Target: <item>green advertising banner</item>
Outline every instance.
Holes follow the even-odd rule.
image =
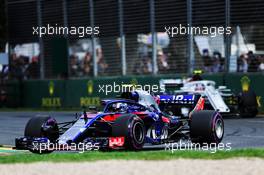
[[[23,106],[26,107],[61,107],[65,106],[65,101],[66,95],[65,97],[66,91],[66,86],[67,82],[62,80],[47,80],[39,81],[35,80],[37,81],[25,81],[23,87],[23,95],[24,93]]]
[[[25,81],[23,84],[23,107],[37,108],[41,107],[46,108],[75,107],[80,107],[94,105],[100,105],[101,99],[108,98],[115,98],[120,92],[126,90],[123,88],[134,87],[139,87],[146,90],[153,88],[158,89],[160,79],[183,78],[183,76],[135,76],[128,77],[117,77],[97,78],[85,79],[63,80],[42,80],[44,81],[37,80]],[[203,75],[203,78],[206,79],[215,81],[217,86],[224,85],[231,89],[233,92],[237,93],[241,92],[243,84],[253,89],[258,96],[259,105],[263,108],[264,84],[264,77],[262,74],[258,75],[228,74],[218,74],[216,75]]]

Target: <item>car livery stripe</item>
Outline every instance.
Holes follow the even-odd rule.
[[[106,114],[98,114],[96,117],[92,118],[92,120],[86,123],[86,125],[82,128],[86,128],[90,127],[91,124],[93,124],[93,122],[99,118],[104,116]],[[75,142],[78,137],[82,134],[81,130],[73,139],[73,142]]]

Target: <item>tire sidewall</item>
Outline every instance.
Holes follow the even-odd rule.
[[[211,144],[213,143],[218,144],[222,141],[224,134],[224,122],[222,116],[217,112],[215,111],[205,110],[203,111],[198,111],[193,113],[190,124],[190,133],[191,139],[194,143],[198,143],[202,144],[204,143]],[[222,135],[219,139],[216,133],[216,128],[215,128],[217,120],[218,121],[220,120],[222,124]]]
[[[125,142],[124,146],[126,149],[133,150],[138,150],[142,149],[143,146],[145,141],[145,137],[146,133],[144,123],[141,118],[140,119],[137,115],[131,114],[124,114],[118,118],[112,126],[112,136],[115,137],[125,137]],[[142,133],[141,133],[143,137],[142,142],[138,143],[135,139],[135,134],[134,136],[133,128],[136,126],[134,125],[138,125],[142,126]]]
[[[222,117],[217,111],[214,115],[214,118],[213,116],[211,125],[212,133],[212,138],[214,143],[218,144],[222,141],[224,134],[224,122]],[[223,128],[222,135],[219,139],[216,132],[216,123],[220,120],[221,121]]]
[[[136,117],[131,118],[128,125],[128,136],[125,138],[127,139],[127,143],[135,149],[137,149],[137,150],[142,148],[144,144],[145,137],[146,133],[145,135],[145,129],[144,124],[141,119],[137,116],[134,116]],[[143,138],[142,138],[140,142],[137,141],[135,137],[136,137],[135,134],[134,129],[135,131],[136,127],[135,129],[136,125],[138,125],[140,128],[141,126],[141,132],[143,133],[141,133]]]

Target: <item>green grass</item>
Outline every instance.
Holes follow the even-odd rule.
[[[264,158],[264,149],[239,149],[241,150],[224,151],[220,151],[213,153],[202,151],[174,151],[173,153],[170,151],[147,151],[131,152],[123,151],[101,152],[96,151],[90,152],[86,152],[81,154],[79,153],[59,153],[43,154],[41,155],[28,153],[24,154],[17,154],[11,155],[5,156],[7,155],[0,156],[0,163],[27,163],[43,161],[58,162],[75,162],[86,161],[109,160],[115,159],[122,160],[168,160],[181,158],[200,159],[223,159],[241,157],[253,157]]]

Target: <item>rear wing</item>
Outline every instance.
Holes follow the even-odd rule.
[[[190,112],[196,110],[194,111],[203,110],[204,108],[204,103],[205,101],[201,94],[176,94],[174,95],[159,95],[159,106],[162,112],[163,111],[169,113],[171,113],[176,116],[180,116],[187,117],[189,113]]]

